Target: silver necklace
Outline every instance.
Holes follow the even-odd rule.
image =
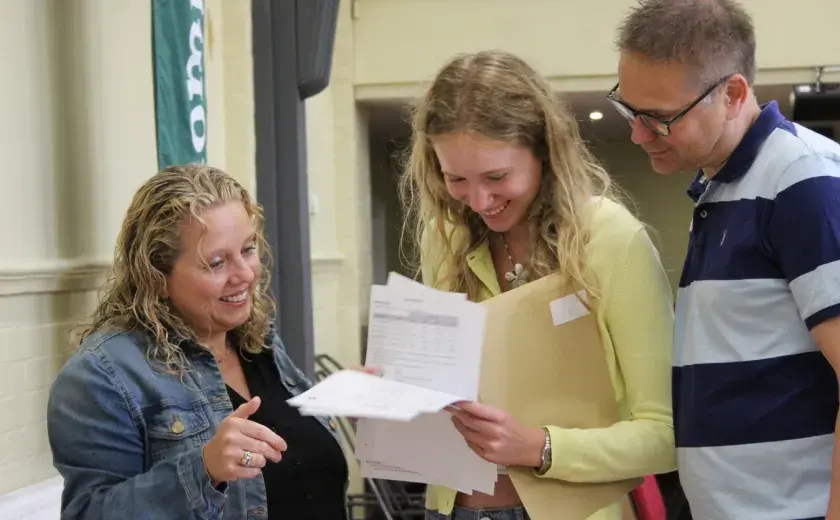
[[[520,263],[514,261],[510,252],[507,240],[504,233],[501,233],[501,237],[509,260],[514,270],[505,272],[504,275],[505,279],[509,282],[512,288],[516,288],[520,287],[526,283],[529,274],[527,269]]]
[[[226,343],[225,346],[225,350],[222,356],[216,357],[215,354],[214,355],[216,358],[218,364],[221,364],[225,362],[228,358],[230,354],[231,350],[230,346]]]

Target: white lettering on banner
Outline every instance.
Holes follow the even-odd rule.
[[[206,144],[206,114],[204,106],[204,87],[203,82],[204,76],[202,62],[204,39],[201,17],[197,17],[192,23],[189,34],[190,55],[186,63],[187,79],[186,84],[189,102],[193,104],[190,113],[190,126],[192,142],[195,152],[200,155],[204,152]],[[204,15],[203,0],[191,0],[191,6]],[[194,101],[198,97],[198,102]]]

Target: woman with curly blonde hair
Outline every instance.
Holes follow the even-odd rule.
[[[481,301],[557,271],[583,290],[596,318],[622,421],[604,429],[567,429],[552,425],[519,425],[508,412],[480,403],[465,403],[452,411],[454,424],[476,454],[500,467],[495,493],[466,495],[435,485],[427,490],[427,519],[527,519],[530,505],[522,501],[506,472],[509,466],[533,468],[534,477],[582,483],[608,482],[672,471],[675,463],[670,387],[673,314],[672,293],[660,261],[643,225],[620,203],[608,175],[582,143],[575,119],[554,97],[547,83],[524,61],[505,52],[489,51],[455,57],[440,70],[430,87],[414,108],[412,143],[401,184],[413,251],[419,251],[423,282],[442,290],[466,293],[472,301]],[[591,519],[616,520],[623,516],[619,502],[596,513]],[[543,402],[551,396],[533,396]]]
[[[348,473],[345,458],[329,418],[303,417],[285,401],[312,386],[287,355],[271,321],[273,303],[267,293],[269,252],[263,234],[263,210],[234,179],[217,169],[198,164],[166,168],[140,187],[129,206],[117,243],[112,273],[91,324],[82,331],[80,347],[62,369],[51,390],[48,407],[48,433],[56,467],[63,477],[62,518],[85,519],[163,518],[179,519],[258,518],[346,518],[345,496]]]

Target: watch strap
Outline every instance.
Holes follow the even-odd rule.
[[[536,475],[543,476],[548,472],[552,464],[552,450],[551,439],[549,431],[546,427],[542,427],[545,434],[545,443],[541,455],[541,462],[539,467],[535,471]]]

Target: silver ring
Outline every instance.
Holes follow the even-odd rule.
[[[245,467],[250,467],[252,462],[252,453],[249,451],[245,451],[243,457],[241,461],[241,465]]]

